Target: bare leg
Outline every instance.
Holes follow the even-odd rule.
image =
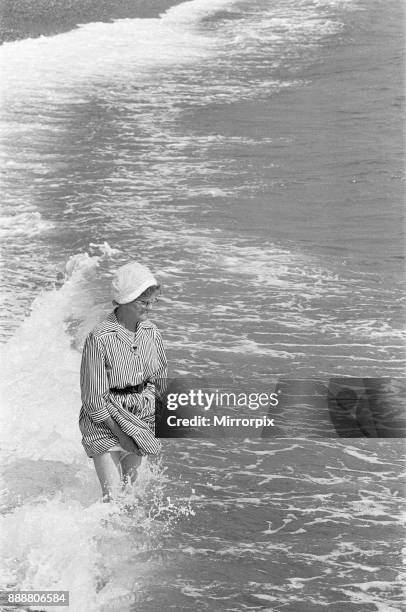
[[[98,455],[93,458],[96,471],[102,489],[103,497],[103,501],[107,502],[116,498],[122,489],[122,476],[120,462],[120,451],[111,451]]]
[[[137,470],[141,463],[142,457],[134,453],[130,453],[121,458],[121,464],[123,475],[123,482],[133,485],[135,481],[137,476]]]

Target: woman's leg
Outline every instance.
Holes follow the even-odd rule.
[[[93,457],[96,472],[99,479],[103,495],[103,501],[107,502],[117,498],[122,489],[122,476],[120,462],[120,451],[111,451]]]
[[[134,484],[137,476],[137,470],[141,463],[142,457],[134,453],[127,453],[121,460],[121,464],[123,475],[123,482],[130,484]]]

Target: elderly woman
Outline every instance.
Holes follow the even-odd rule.
[[[132,484],[135,480],[142,455],[156,454],[161,446],[154,435],[155,413],[155,391],[162,392],[167,372],[167,362],[160,332],[154,324],[147,319],[147,311],[157,299],[159,285],[149,269],[134,261],[116,270],[113,280],[114,311],[91,331],[84,344],[81,368],[81,387],[82,405],[79,418],[79,425],[82,436],[82,443],[87,454],[93,461],[101,485],[104,502],[116,498],[126,483]]]

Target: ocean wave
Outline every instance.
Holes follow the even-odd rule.
[[[72,407],[81,405],[77,378],[80,366],[80,353],[74,344],[70,329],[74,321],[79,320],[74,333],[82,339],[93,325],[96,316],[92,283],[92,276],[102,260],[112,252],[108,246],[103,245],[101,255],[92,257],[85,253],[74,256],[67,260],[65,278],[57,281],[53,287],[43,291],[37,296],[31,306],[30,311],[12,337],[2,348],[1,357],[3,375],[1,385],[2,389],[1,432],[2,448],[17,458],[45,459],[70,463],[80,458],[83,452],[78,435],[76,418],[72,418]],[[17,400],[15,393],[16,385],[19,389]]]
[[[199,103],[199,98],[209,101],[234,100],[243,97],[254,98],[290,85],[290,79],[281,78],[281,63],[300,60],[300,55],[325,37],[340,32],[342,23],[330,13],[332,4],[313,6],[306,2],[269,5],[260,1],[248,4],[231,0],[193,0],[172,7],[158,18],[148,19],[123,19],[110,23],[90,23],[70,32],[53,36],[6,43],[0,49],[0,63],[2,67],[4,101],[11,102],[18,94],[49,105],[64,103],[83,103],[91,93],[109,84],[111,93],[117,88],[113,84],[121,85],[132,83],[136,74],[138,87],[149,83],[155,86],[155,92],[167,108],[177,102]],[[153,71],[171,68],[182,67],[187,86],[182,93],[182,83],[177,80],[176,100],[164,98],[171,84],[170,74],[166,74],[166,81],[157,85]],[[224,17],[204,26],[202,20],[209,15],[215,15],[220,11]],[[214,66],[223,74],[213,81],[214,72],[207,68]],[[252,70],[252,55],[257,55],[257,71]],[[228,20],[224,14],[231,7],[234,19]],[[267,72],[254,78],[253,74],[262,68]],[[277,72],[277,78],[270,78],[269,69]],[[188,74],[188,64],[193,64],[193,74]],[[195,74],[197,65],[202,75]]]

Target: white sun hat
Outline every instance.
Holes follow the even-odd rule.
[[[144,291],[150,287],[159,285],[156,279],[148,268],[136,262],[130,262],[117,269],[113,276],[112,285],[112,297],[114,301],[119,304],[125,304],[131,302],[141,295]]]

